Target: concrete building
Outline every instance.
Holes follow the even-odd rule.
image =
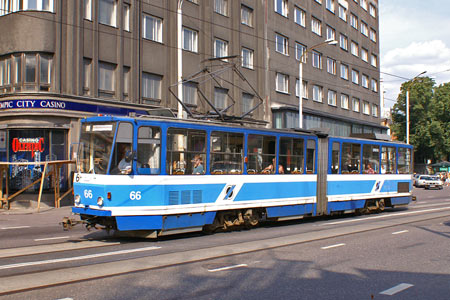
[[[303,67],[303,128],[328,127],[333,135],[349,136],[352,132],[385,132],[386,127],[380,125],[378,16],[378,0],[110,0],[65,1],[61,0],[0,0],[0,161],[69,159],[73,157],[78,136],[78,120],[83,117],[100,113],[111,114],[147,113],[149,109],[163,107],[177,113],[178,101],[169,91],[170,86],[177,94],[177,5],[182,3],[182,78],[202,71],[216,74],[214,80],[207,81],[198,76],[183,84],[183,100],[190,110],[205,114],[212,110],[205,98],[230,115],[239,116],[249,111],[252,119],[266,122],[268,127],[283,128],[298,127],[299,104],[298,91],[300,57],[303,51],[308,51]],[[324,45],[315,49],[310,49],[328,39],[337,39],[338,45]],[[237,65],[241,74],[219,71],[224,69],[230,71],[233,64]],[[210,60],[216,57],[229,57],[222,60]]]

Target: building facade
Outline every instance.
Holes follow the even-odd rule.
[[[298,127],[299,103],[299,64],[302,53],[306,51],[303,67],[303,128],[328,127],[333,135],[349,136],[352,132],[383,132],[386,128],[380,125],[378,14],[378,0],[107,0],[65,1],[61,0],[0,0],[0,160],[5,161],[35,161],[72,159],[76,150],[80,118],[100,114],[146,114],[152,108],[170,108],[176,115],[178,102],[170,89],[176,94],[178,55],[177,8],[182,5],[182,78],[192,79],[183,83],[182,98],[191,111],[207,113],[216,108],[229,115],[240,116],[249,112],[248,116],[276,128]],[[189,76],[206,72],[215,78],[207,81],[201,76]],[[239,68],[240,74],[224,71],[234,64]],[[329,39],[336,40],[339,44],[316,46]],[[14,170],[17,174],[28,170]],[[219,60],[213,58],[227,57]]]

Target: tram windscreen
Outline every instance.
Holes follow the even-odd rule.
[[[116,123],[83,123],[80,138],[80,143],[77,162],[77,167],[79,172],[86,173],[106,174],[111,154],[112,145],[115,131]]]

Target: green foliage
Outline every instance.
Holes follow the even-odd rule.
[[[401,141],[406,141],[406,94],[409,89],[410,138],[410,142],[415,148],[415,161],[421,163],[426,162],[429,158],[433,161],[446,160],[450,157],[450,83],[443,84],[439,86],[435,86],[434,80],[427,77],[420,77],[402,84],[400,93],[392,110],[392,116],[393,124],[391,128],[394,135]]]

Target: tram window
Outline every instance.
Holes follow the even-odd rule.
[[[338,142],[334,142],[332,145],[331,167],[331,173],[334,174],[338,174],[339,172],[339,163],[340,149],[340,145]]]
[[[244,135],[241,133],[219,132],[212,132],[211,135],[210,173],[214,175],[225,174],[241,174],[243,169],[243,153]]]
[[[284,137],[280,138],[279,163],[279,170],[284,170],[284,173],[289,174],[299,174],[303,173],[304,157],[304,139],[284,138]]]
[[[203,170],[202,174],[204,174],[206,159],[206,132],[199,130],[176,128],[168,128],[167,139],[166,172],[169,174],[177,175],[188,174],[193,174],[195,162],[194,158],[201,157]]]
[[[379,146],[373,145],[369,145],[365,144],[367,145],[363,145],[363,173],[368,174],[378,174],[379,172]]]
[[[396,151],[395,147],[382,147],[381,164],[381,173],[384,174],[395,174],[396,172]]]
[[[264,168],[274,163],[272,161],[275,157],[275,151],[276,139],[274,136],[250,135],[248,135],[248,154],[247,173],[250,174],[260,173],[264,173]]]
[[[401,174],[407,174],[411,173],[411,150],[408,148],[399,147],[401,148],[398,148],[398,173]]]
[[[313,174],[315,171],[315,158],[316,146],[316,142],[313,140],[308,140],[307,143],[306,170],[307,174]]]
[[[133,124],[126,122],[119,122],[119,126],[117,131],[116,142],[113,153],[111,164],[111,174],[122,174],[121,170],[119,170],[119,165],[120,161],[124,158],[127,151],[132,151],[133,129]]]
[[[347,143],[343,143],[342,146],[342,174],[359,174],[360,172],[360,155],[361,145],[359,144]]]
[[[161,136],[161,132],[159,127],[140,126],[138,130],[137,158],[137,168],[139,174],[160,174],[160,158]]]

